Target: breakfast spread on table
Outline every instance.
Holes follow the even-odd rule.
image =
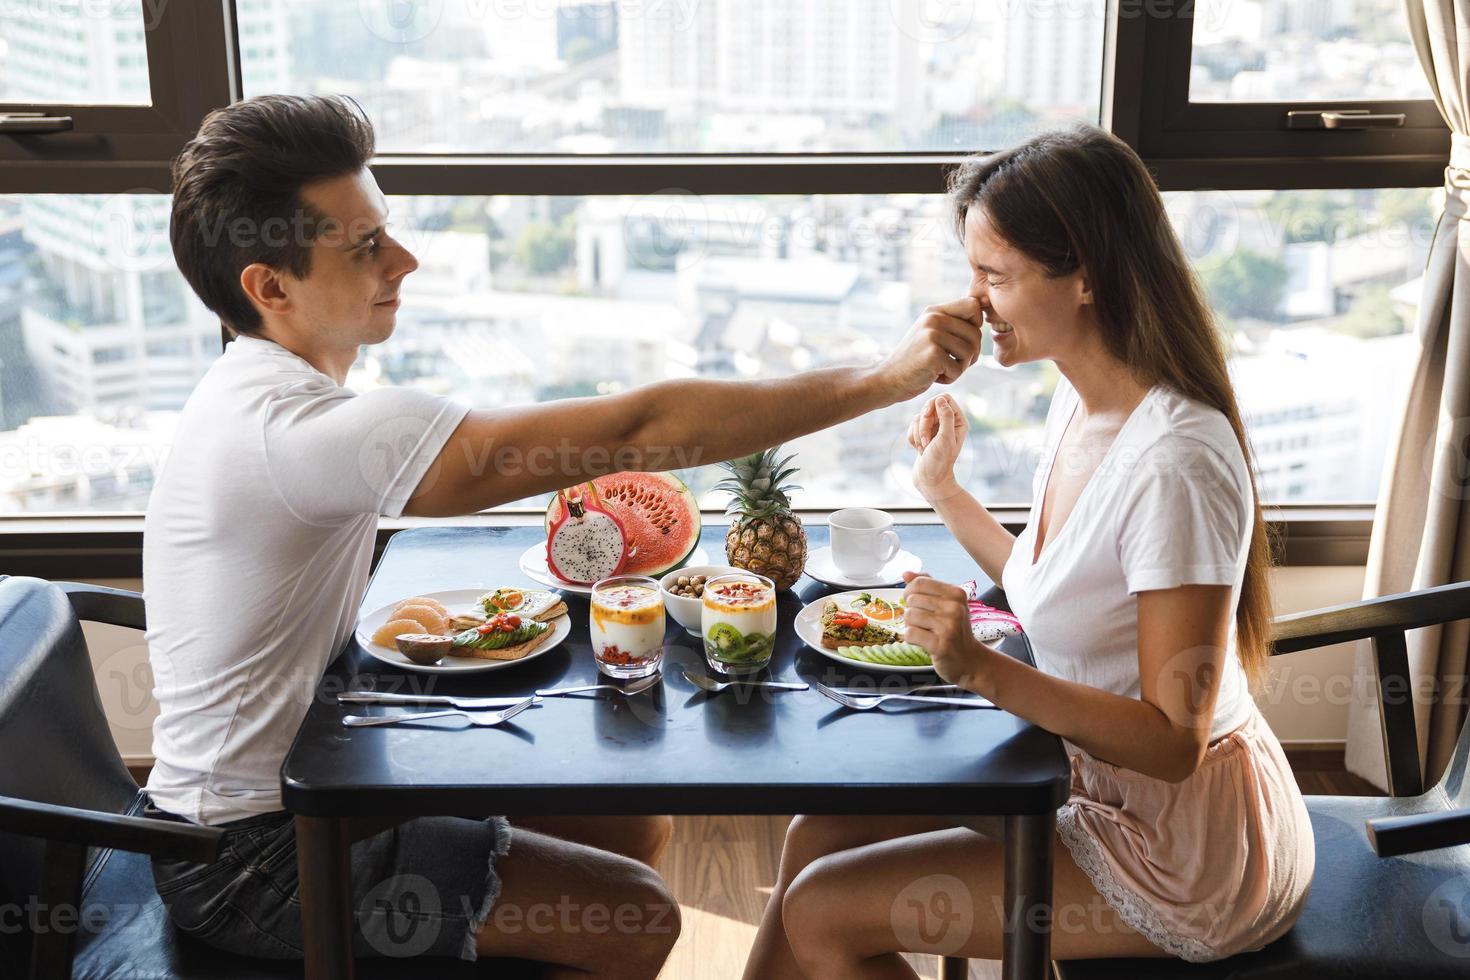
[[[799,524],[787,527],[790,460],[770,451],[726,464],[730,475],[721,488],[732,492],[735,521],[726,540],[730,565],[696,565],[702,520],[695,496],[683,482],[670,474],[616,473],[558,491],[544,515],[545,540],[521,556],[521,571],[530,578],[588,596],[588,636],[598,671],[621,682],[656,675],[661,671],[668,614],[700,640],[710,675],[732,677],[757,673],[770,666],[778,631],[777,594],[800,569],[806,541]],[[492,669],[559,645],[569,635],[568,604],[559,590],[506,585],[485,592],[457,590],[408,597],[362,621],[358,638],[371,637],[371,648],[393,650],[399,659],[372,654],[403,667],[430,671]],[[934,665],[929,650],[908,640],[904,589],[870,587],[818,598],[798,611],[794,626],[800,640],[834,661],[872,673],[929,671]],[[970,627],[976,638],[989,644],[1022,631],[1015,615],[979,600],[977,582],[965,582]],[[887,531],[889,516],[873,510],[861,532]],[[758,555],[782,580],[753,571]],[[791,555],[777,547],[784,539],[794,543]],[[527,556],[534,553],[538,568],[528,568]]]

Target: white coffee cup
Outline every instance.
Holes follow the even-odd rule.
[[[899,536],[893,529],[894,522],[891,515],[873,508],[847,508],[833,513],[828,520],[833,560],[839,571],[850,577],[873,576],[896,556],[900,548]]]

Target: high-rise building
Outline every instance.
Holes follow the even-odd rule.
[[[1104,6],[1101,2],[1085,6],[1077,3],[1032,5],[1016,4],[1004,27],[1002,87],[1005,96],[1030,107],[1056,114],[1059,118],[1076,116],[1079,106],[1094,112],[1100,98],[1103,60]]]
[[[34,250],[31,280],[19,314],[26,353],[57,402],[70,410],[112,419],[141,410],[179,409],[220,348],[219,321],[199,303],[175,269],[168,240],[169,199],[161,194],[28,195],[21,205],[20,226]],[[78,16],[58,31],[55,13],[41,4],[0,6],[0,32],[10,41],[3,89],[19,101],[92,103],[145,102],[151,97],[142,25],[119,13],[114,18]],[[238,5],[242,51],[268,76],[279,77],[284,85],[283,0],[242,0]]]
[[[620,96],[628,103],[718,113],[781,113],[829,116],[845,114],[882,116],[916,124],[921,121],[919,41],[913,34],[898,29],[889,0],[707,0],[691,7],[652,7],[641,16],[624,18],[619,25]]]

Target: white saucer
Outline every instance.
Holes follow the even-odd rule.
[[[806,574],[825,584],[845,588],[871,588],[902,583],[902,573],[910,571],[916,572],[922,570],[922,561],[917,555],[901,549],[896,556],[875,575],[864,578],[851,577],[840,571],[833,562],[831,547],[821,547],[809,553],[805,568]]]
[[[546,544],[542,542],[528,548],[519,558],[519,570],[537,583],[562,591],[586,595],[591,595],[592,586],[565,582],[553,575],[548,568],[546,560]],[[709,564],[709,553],[701,546],[696,547],[687,560],[678,567]]]

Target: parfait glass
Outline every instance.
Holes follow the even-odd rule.
[[[591,592],[589,630],[595,659],[600,672],[615,679],[634,679],[650,676],[660,670],[665,630],[665,609],[659,583],[649,577],[621,575],[596,582]]]
[[[766,668],[772,659],[777,623],[776,589],[772,579],[750,572],[738,572],[715,577],[706,582],[702,598],[701,630],[707,663],[713,673],[730,676],[754,674]]]

